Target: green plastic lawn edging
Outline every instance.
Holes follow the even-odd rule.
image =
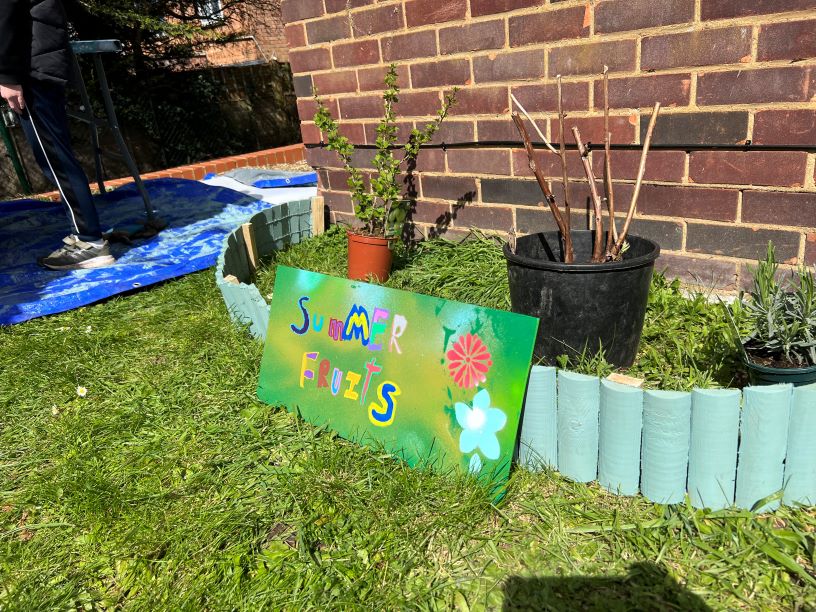
[[[688,497],[692,507],[716,510],[734,507],[760,512],[776,510],[779,506],[816,505],[816,385],[795,388],[789,384],[737,389],[696,389],[691,392],[643,390],[590,376],[549,367],[532,366],[520,429],[519,464],[530,470],[551,469],[576,482],[597,482],[611,493],[627,496],[640,494],[657,504],[680,504]],[[254,337],[264,340],[269,321],[269,305],[252,282],[246,247],[240,226],[226,238],[216,271],[216,280],[233,321],[248,326]],[[260,212],[250,219],[260,258],[311,236],[311,202],[305,199]],[[231,274],[239,283],[225,280]]]
[[[248,325],[252,335],[261,340],[265,339],[269,318],[269,305],[252,282],[246,244],[240,226],[225,238],[216,266],[216,282],[233,321],[240,325]],[[311,200],[306,199],[285,203],[262,211],[249,218],[259,257],[265,256],[311,236]],[[229,275],[237,279],[238,283],[226,280]]]

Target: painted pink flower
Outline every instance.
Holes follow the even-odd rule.
[[[458,386],[465,389],[475,388],[477,384],[485,382],[487,373],[492,365],[491,355],[486,346],[477,335],[468,333],[457,340],[447,354],[449,372]]]

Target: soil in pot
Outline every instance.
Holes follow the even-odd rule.
[[[557,356],[565,354],[575,357],[582,354],[593,357],[602,349],[606,360],[617,367],[629,367],[634,361],[642,332],[654,264],[660,252],[659,245],[649,240],[635,236],[628,236],[629,247],[621,261],[599,264],[591,263],[594,231],[572,231],[576,263],[563,264],[562,245],[559,232],[546,232],[518,238],[514,254],[506,244],[503,252],[507,260],[512,309],[516,312],[540,318],[540,322],[534,355],[545,363],[554,364]]]
[[[348,231],[347,235],[348,239],[348,279],[368,281],[372,276],[382,283],[390,277],[393,258],[391,244],[395,239],[363,235]]]
[[[803,386],[811,384],[816,384],[816,366],[800,368],[792,367],[777,367],[779,364],[771,365],[767,365],[759,363],[743,358],[743,362],[748,373],[749,382],[753,385],[768,385],[790,383],[796,386]]]

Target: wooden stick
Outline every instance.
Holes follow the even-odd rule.
[[[562,169],[562,177],[564,193],[565,221],[567,228],[571,233],[571,215],[568,191],[569,182],[568,179],[568,172],[565,143],[565,134],[564,117],[562,99],[562,89],[561,74],[557,75],[557,98],[560,136],[559,141],[559,153]]]
[[[314,196],[311,203],[312,236],[316,236],[325,232],[325,212],[324,198],[321,196]]]
[[[250,279],[254,278],[258,267],[258,253],[254,235],[252,223],[246,223],[241,225],[241,230],[245,245],[249,270]]]
[[[565,263],[572,263],[567,259],[572,252],[572,245],[571,236],[564,222],[561,212],[551,191],[542,173],[535,160],[535,151],[532,145],[527,131],[523,121],[519,115],[514,112],[511,116],[524,142],[528,158],[529,166],[534,175],[555,219],[557,225],[564,241]]]
[[[611,254],[614,259],[617,259],[619,255],[627,234],[632,220],[634,216],[643,178],[645,171],[646,162],[656,121],[660,108],[660,103],[656,102],[649,123],[645,139],[641,157],[637,180],[625,222],[621,232]]]
[[[533,126],[536,132],[541,139],[547,147],[552,153],[559,154],[550,144],[545,136],[536,123],[512,93],[511,95],[511,99],[513,102],[530,122]]]
[[[592,167],[589,160],[589,150],[582,141],[578,127],[573,127],[572,130],[580,155],[589,184],[591,196],[593,204],[595,225],[594,248],[593,246],[592,262],[603,262],[605,258],[603,252],[603,230],[602,207],[601,199],[598,192]]]
[[[608,78],[608,66],[604,66],[604,111],[605,151],[605,169],[604,173],[605,187],[605,192],[608,210],[610,229],[607,233],[606,252],[606,256],[611,256],[612,249],[618,238],[618,234],[615,219],[615,208],[611,164],[611,133],[609,127],[609,101]]]

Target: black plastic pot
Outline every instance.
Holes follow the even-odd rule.
[[[634,361],[641,336],[654,264],[660,252],[659,246],[652,241],[635,236],[627,237],[630,247],[624,254],[622,261],[599,264],[591,263],[594,231],[572,231],[575,260],[572,264],[563,264],[562,243],[558,231],[541,233],[518,238],[515,254],[505,244],[504,253],[507,260],[512,309],[516,312],[537,317],[540,322],[535,348],[535,357],[553,365],[556,357],[563,354],[574,356],[584,353],[589,356],[596,355],[602,347],[606,360],[618,367],[629,367]]]
[[[765,366],[753,363],[743,358],[743,362],[746,367],[749,379],[752,385],[770,385],[786,383],[790,383],[796,386],[803,386],[811,384],[816,384],[816,366],[804,368],[777,368]]]

